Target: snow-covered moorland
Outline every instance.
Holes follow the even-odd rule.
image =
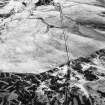
[[[49,0],[49,2],[45,4],[45,3],[40,4],[40,1],[36,0],[9,0],[4,2],[4,0],[0,1],[1,5],[2,5],[0,9],[0,35],[1,33],[0,40],[1,40],[0,45],[1,52],[0,55],[0,69],[4,71],[25,72],[31,72],[38,73],[40,72],[49,70],[49,69],[57,66],[60,64],[67,62],[67,59],[65,45],[64,36],[63,32],[65,33],[67,38],[68,50],[70,53],[70,59],[78,58],[78,57],[82,56],[86,56],[97,50],[101,48],[104,48],[105,38],[104,34],[105,20],[105,14],[104,1],[92,0],[57,0],[53,1]],[[63,25],[61,22],[61,14],[63,18]],[[61,8],[62,12],[59,10],[59,6]],[[53,2],[55,3],[53,6]]]
[[[0,105],[105,105],[105,68],[105,5],[105,0],[1,0],[0,3],[0,72]]]

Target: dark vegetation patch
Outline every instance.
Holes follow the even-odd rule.
[[[48,4],[52,3],[50,2],[54,0],[40,0],[36,3],[34,4],[37,6],[46,5],[50,5]]]
[[[90,70],[86,70],[85,72],[84,70],[84,77],[87,79],[85,80],[92,81],[100,79],[93,73],[94,72]]]

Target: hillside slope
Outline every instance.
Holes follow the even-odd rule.
[[[81,57],[72,61],[70,61],[55,68],[38,74],[30,73],[25,73],[1,72],[0,75],[0,104],[3,105],[105,105],[105,49],[101,49],[101,50],[95,52],[89,56],[87,57]]]
[[[100,1],[96,0],[62,0],[54,1],[53,6],[49,3],[45,3],[39,4],[37,3],[41,3],[36,0],[21,0],[13,1],[15,0],[10,0],[4,7],[0,8],[0,15],[1,19],[0,26],[0,47],[1,51],[0,56],[0,69],[3,71],[24,72],[28,72],[39,73],[45,71],[46,71],[59,65],[60,64],[67,62],[67,58],[65,45],[64,34],[65,33],[70,54],[70,59],[74,59],[79,57],[86,56],[99,49],[104,48],[105,40],[105,10],[103,0]],[[63,22],[61,24],[61,18],[60,16],[64,17],[63,18]]]

